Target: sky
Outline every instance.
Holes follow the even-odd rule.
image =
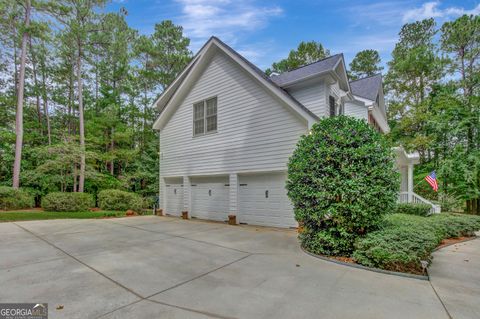
[[[296,48],[300,41],[317,41],[330,50],[331,54],[344,53],[348,65],[357,52],[366,49],[379,50],[384,66],[391,57],[391,52],[398,38],[398,33],[403,24],[422,19],[432,17],[436,19],[438,26],[463,14],[480,14],[480,2],[471,0],[429,1],[408,0],[404,1],[364,1],[328,0],[297,0],[293,1],[281,0],[260,1],[254,0],[114,0],[106,7],[107,11],[118,11],[122,6],[128,11],[127,20],[130,26],[138,30],[142,34],[152,34],[155,24],[167,19],[171,20],[176,24],[183,26],[185,35],[191,39],[190,48],[194,53],[214,34],[263,70],[273,63],[287,56],[290,50]]]

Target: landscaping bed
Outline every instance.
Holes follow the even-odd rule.
[[[431,253],[445,241],[458,238],[464,239],[474,236],[474,232],[480,230],[480,216],[453,214],[442,214],[426,217],[403,214],[393,214],[387,216],[380,229],[357,239],[352,256],[355,262],[367,266],[387,270],[417,274],[424,274],[423,261],[429,264],[432,260]]]
[[[372,232],[365,236],[358,238],[355,244],[355,249],[351,256],[330,256],[316,253],[318,256],[342,263],[362,265],[368,268],[419,275],[426,275],[422,265],[422,261],[430,264],[432,260],[432,251],[453,244],[472,239],[475,236],[474,232],[480,230],[480,216],[457,214],[444,214],[425,217],[403,214],[391,214],[386,217],[384,222],[379,230]]]

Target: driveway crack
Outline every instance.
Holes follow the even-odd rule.
[[[14,223],[15,225],[39,239],[51,246],[60,251],[64,254],[73,259],[79,263],[95,272],[113,283],[127,291],[133,294],[139,298],[144,299],[144,297],[139,294],[131,289],[125,286],[94,268],[62,249],[49,241],[45,239],[33,232],[21,226],[16,223]]]

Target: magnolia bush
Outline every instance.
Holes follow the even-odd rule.
[[[288,176],[287,185],[288,195],[294,206],[295,217],[301,226],[300,239],[304,248],[314,253],[332,255],[351,255],[356,238],[376,229],[386,213],[390,213],[395,209],[400,184],[393,151],[386,139],[363,120],[343,116],[321,119],[312,128],[310,134],[302,137],[288,163]]]

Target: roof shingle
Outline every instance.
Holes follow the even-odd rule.
[[[351,90],[353,95],[355,95],[374,101],[376,100],[378,94],[382,84],[382,74],[377,74],[372,76],[361,79],[355,81],[351,81],[350,84]]]
[[[300,80],[306,78],[326,72],[334,69],[338,62],[341,58],[343,54],[336,54],[315,62],[298,68],[291,71],[285,72],[278,75],[273,75],[270,77],[272,81],[281,87],[290,83],[292,83]]]

